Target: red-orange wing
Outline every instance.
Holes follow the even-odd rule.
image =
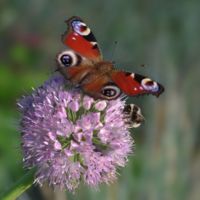
[[[133,96],[137,97],[141,95],[148,94],[152,94],[158,97],[163,91],[164,93],[164,89],[162,85],[154,81],[149,78],[130,72],[121,71],[116,69],[113,69],[110,74],[110,76],[111,78],[120,89],[129,96]]]
[[[118,98],[121,94],[121,89],[111,80],[109,76],[105,74],[101,74],[93,72],[90,74],[89,74],[81,84],[80,87],[84,93],[94,98],[95,100],[100,99],[112,100]]]
[[[66,21],[68,25],[68,28],[66,32],[62,35],[62,39],[63,43],[76,52],[86,58],[92,61],[97,61],[95,62],[103,61],[103,55],[99,45],[98,45],[97,41],[92,32],[84,21],[80,18],[76,17],[73,17]]]

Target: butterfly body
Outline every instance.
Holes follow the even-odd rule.
[[[73,85],[80,88],[84,93],[96,99],[102,99],[111,100],[115,99],[120,96],[123,91],[126,95],[138,97],[139,95],[150,94],[156,95],[158,97],[165,89],[158,83],[150,79],[140,75],[133,73],[114,68],[114,62],[110,62],[104,61],[103,55],[99,45],[90,29],[82,19],[77,17],[73,17],[67,20],[68,28],[62,37],[63,43],[73,50],[65,50],[57,54],[56,60],[58,69],[57,70],[66,78],[64,79],[70,80]]]

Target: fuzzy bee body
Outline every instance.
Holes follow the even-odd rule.
[[[131,127],[134,127],[135,128],[140,126],[143,120],[145,120],[146,121],[142,114],[141,115],[141,110],[137,105],[133,104],[127,104],[129,105],[125,105],[125,106],[122,113],[124,114],[125,124]]]

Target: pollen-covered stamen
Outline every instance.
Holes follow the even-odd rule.
[[[145,78],[141,81],[141,85],[147,90],[152,92],[156,92],[160,89],[159,88],[158,84],[154,81],[152,81],[152,80],[148,78]]]

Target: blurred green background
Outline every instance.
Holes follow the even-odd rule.
[[[81,186],[77,189],[75,194],[56,191],[54,194],[49,186],[42,187],[32,186],[16,199],[20,200],[29,199],[46,199],[50,200],[57,199],[62,200],[66,199],[99,200],[103,199],[110,200],[196,200],[200,199],[200,83],[200,23],[199,0],[172,0],[164,1],[156,0],[152,1],[142,0],[104,0],[100,1],[88,0],[81,1],[55,0],[0,0],[0,135],[0,193],[6,190],[26,172],[22,168],[22,163],[16,163],[23,157],[18,153],[21,149],[12,149],[20,146],[20,138],[13,136],[18,134],[17,126],[13,125],[11,119],[19,119],[16,102],[16,98],[21,98],[25,93],[21,88],[31,93],[31,87],[38,87],[37,81],[42,84],[47,78],[50,72],[55,69],[55,55],[65,47],[61,42],[61,36],[65,31],[67,27],[64,21],[73,16],[79,16],[89,25],[97,39],[104,54],[105,60],[110,60],[115,40],[118,42],[115,51],[113,61],[123,63],[146,64],[147,68],[127,65],[116,65],[116,68],[132,71],[151,78],[159,82],[165,87],[165,91],[158,99],[154,96],[144,96],[137,98],[129,98],[128,102],[134,103],[140,107],[147,121],[138,128],[131,131],[136,144],[135,156],[129,157],[128,165],[119,171],[121,175],[116,183],[100,186],[100,192],[94,189]]]

